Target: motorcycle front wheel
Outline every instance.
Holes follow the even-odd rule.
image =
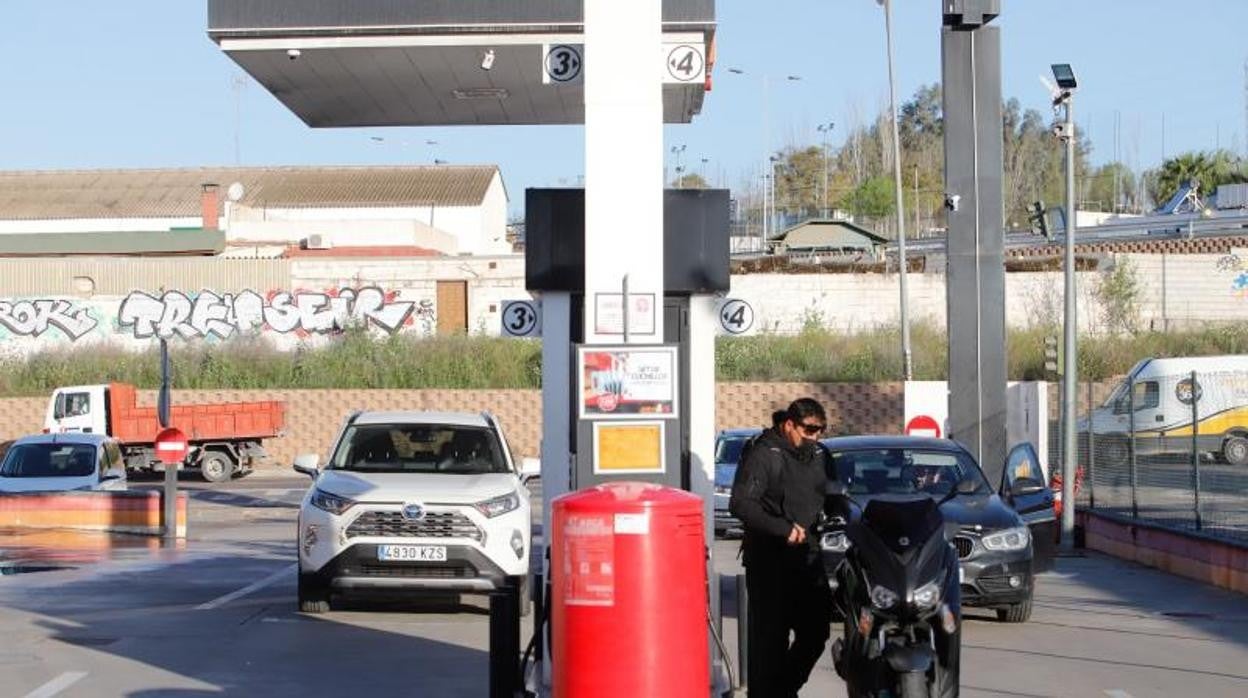
[[[902,698],[929,698],[930,695],[928,686],[928,682],[926,673],[918,672],[909,672],[900,675],[899,686],[899,693]]]

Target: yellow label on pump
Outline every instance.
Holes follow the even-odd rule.
[[[600,422],[594,424],[594,473],[665,473],[664,433],[665,425],[662,421],[651,422],[606,423]]]

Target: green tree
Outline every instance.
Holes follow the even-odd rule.
[[[882,219],[893,214],[895,210],[895,193],[893,180],[887,177],[876,176],[868,179],[861,184],[842,201],[842,207],[851,211],[856,216],[868,219]]]
[[[1094,169],[1088,176],[1085,192],[1081,198],[1083,208],[1098,207],[1102,210],[1114,212],[1122,208],[1131,209],[1137,180],[1135,173],[1123,163],[1111,162]]]
[[[688,173],[682,175],[672,182],[671,186],[675,188],[698,189],[706,189],[711,188],[709,184],[699,173]]]

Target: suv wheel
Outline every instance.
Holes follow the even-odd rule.
[[[997,609],[996,613],[999,621],[1009,623],[1022,623],[1027,621],[1031,616],[1033,604],[1032,598],[1028,597],[1025,601]]]
[[[313,575],[306,574],[301,572],[298,576],[298,594],[299,610],[304,613],[317,614],[328,612],[330,608],[328,587]]]

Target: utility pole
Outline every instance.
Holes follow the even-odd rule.
[[[899,262],[900,314],[903,367],[903,380],[910,381],[913,377],[912,357],[908,305],[906,236],[904,229],[904,218],[899,135],[896,93],[893,65],[893,51],[891,29],[891,0],[877,0],[884,8],[885,18],[890,98],[890,113],[892,124],[893,155],[897,233]]]

